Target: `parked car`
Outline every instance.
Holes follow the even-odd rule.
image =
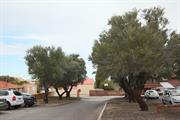
[[[180,90],[180,86],[177,86],[176,89]]]
[[[155,90],[147,90],[144,95],[145,98],[154,98],[159,99],[159,95],[157,91]]]
[[[0,97],[0,110],[4,110],[7,109],[8,105],[7,104],[6,99],[1,99]]]
[[[27,107],[32,107],[36,102],[36,97],[27,93],[24,93],[22,92],[23,97],[24,101],[24,106]]]
[[[164,94],[162,98],[162,103],[165,104],[169,104],[167,103],[171,104],[175,104],[180,103],[180,90],[176,89],[172,89],[170,90],[165,90]]]
[[[21,93],[15,90],[0,90],[0,98],[5,99],[7,103],[8,106],[7,109],[11,109],[11,107],[13,107],[17,108],[24,104],[24,102],[23,97]]]

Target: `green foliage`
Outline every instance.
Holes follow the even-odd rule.
[[[180,34],[175,33],[177,32],[172,32],[170,36],[170,39],[167,44],[166,49],[165,55],[167,56],[166,59],[171,66],[171,71],[176,75],[177,79],[180,79]]]
[[[80,83],[82,83],[86,76],[86,69],[84,60],[81,58],[79,58],[79,55],[71,54],[73,55],[67,55],[67,57],[59,46],[58,48],[50,47],[34,46],[34,47],[30,49],[27,51],[27,55],[25,56],[26,62],[28,66],[28,70],[34,79],[38,79],[39,80],[39,84],[43,86],[45,89],[46,94],[47,92],[49,87],[52,86],[57,89],[57,88],[62,87],[67,93],[71,91],[72,87]],[[68,92],[68,88],[71,87],[71,88]]]
[[[55,87],[67,87],[67,88],[72,85],[73,86],[75,86],[80,83],[84,83],[83,82],[86,76],[86,69],[84,60],[81,58],[79,58],[79,55],[71,54],[73,55],[66,56],[64,60],[63,66],[62,68],[64,69],[64,73],[62,77],[61,77],[57,74],[55,78],[54,77],[55,81],[53,85]]]
[[[141,11],[135,10],[127,12],[123,15],[119,16],[114,16],[109,20],[110,29],[101,33],[98,40],[95,41],[90,59],[94,65],[97,69],[96,73],[97,85],[99,85],[100,81],[109,77],[113,77],[125,91],[129,98],[129,101],[138,101],[141,110],[149,110],[147,105],[140,96],[146,82],[146,81],[155,76],[159,79],[163,77],[170,78],[174,73],[179,77],[180,69],[179,71],[180,66],[179,62],[180,58],[179,56],[180,51],[179,42],[179,35],[175,33],[171,33],[170,37],[168,36],[170,31],[166,27],[168,20],[164,16],[164,9],[153,7],[155,8],[146,9]]]
[[[0,81],[3,81],[12,83],[18,85],[22,85],[26,83],[28,83],[28,81],[22,80],[18,78],[7,76],[0,76]]]
[[[117,84],[116,84],[111,80],[105,80],[100,83],[100,88],[104,89],[105,90],[115,90],[117,88]]]
[[[99,40],[96,40],[93,47],[93,51],[91,55],[91,59],[94,65],[99,73],[106,78],[109,76],[119,75],[120,76],[125,76],[131,74],[129,73],[138,74],[141,72],[146,72],[152,75],[161,73],[164,66],[166,65],[164,53],[165,45],[168,41],[167,29],[166,27],[168,20],[164,16],[164,10],[160,8],[153,8],[149,9],[146,9],[141,12],[135,10],[128,12],[121,16],[113,16],[109,22],[109,25],[112,27],[108,30],[100,34]]]
[[[52,85],[52,79],[54,78],[54,74],[59,74],[57,75],[62,76],[63,73],[61,69],[60,64],[61,58],[63,58],[64,54],[60,48],[55,49],[54,47],[50,47],[34,46],[34,47],[30,49],[27,51],[27,55],[25,56],[26,62],[26,63],[28,66],[28,70],[30,74],[31,74],[34,79],[38,79],[43,86],[47,88]]]

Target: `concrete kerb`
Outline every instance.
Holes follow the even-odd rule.
[[[97,120],[101,120],[102,116],[107,105],[107,102],[105,102],[104,106],[99,115],[97,119]]]

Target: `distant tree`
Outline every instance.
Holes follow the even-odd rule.
[[[116,90],[117,88],[117,87],[116,83],[112,80],[105,80],[101,82],[100,87],[101,88],[105,90]]]
[[[60,99],[64,93],[64,92],[61,94],[59,93],[58,88],[62,86],[63,82],[64,75],[66,74],[66,67],[69,66],[65,63],[67,63],[66,61],[66,57],[64,53],[60,48],[56,49],[51,50],[50,54],[52,65],[53,67],[51,73],[52,71],[52,75],[51,80],[53,81],[52,85],[55,89],[57,93],[59,96]]]
[[[168,23],[168,19],[164,17],[164,9],[154,7],[150,9],[146,9],[142,11],[134,10],[130,12],[126,12],[123,16],[113,16],[109,22],[110,28],[109,30],[104,32],[100,34],[99,40],[96,40],[93,47],[93,51],[91,55],[91,59],[94,65],[97,69],[98,76],[105,79],[111,76],[114,80],[118,82],[119,84],[124,90],[128,96],[129,101],[135,101],[139,103],[141,110],[148,110],[148,107],[144,100],[141,97],[142,90],[144,89],[144,85],[146,81],[157,75],[161,75],[169,66],[169,64],[166,64],[165,58],[166,56],[164,50],[166,49],[166,45],[169,40],[167,32],[169,30],[165,27]],[[169,72],[165,73],[168,74]]]
[[[25,56],[26,62],[26,63],[28,66],[28,70],[30,74],[31,74],[34,79],[38,79],[40,83],[44,88],[45,92],[44,101],[46,103],[48,103],[48,92],[49,87],[53,85],[54,79],[53,79],[56,73],[57,74],[60,76],[62,76],[63,72],[64,71],[60,68],[61,60],[64,56],[64,54],[60,48],[55,49],[54,47],[50,47],[34,46],[34,47],[30,49],[27,51],[27,55]]]
[[[79,58],[79,55],[74,54],[67,56],[66,55],[66,60],[64,64],[65,73],[62,78],[57,79],[56,84],[54,84],[57,94],[58,92],[59,98],[62,98],[62,96],[65,92],[66,93],[66,97],[68,98],[70,97],[70,93],[73,87],[73,86],[77,86],[79,84],[83,83],[84,80],[86,76],[86,69],[84,60],[81,58]],[[58,91],[59,86],[60,87],[64,89],[64,90],[65,91],[60,94]]]
[[[12,83],[18,85],[22,85],[26,83],[28,83],[28,81],[24,80],[23,80],[19,78],[8,76],[0,76],[0,81],[3,81]]]
[[[29,73],[31,74],[33,78],[39,80],[39,85],[42,85],[45,91],[44,102],[48,104],[48,91],[49,87],[53,86],[55,89],[60,98],[62,98],[62,95],[66,93],[66,97],[70,97],[70,93],[73,87],[74,86],[79,85],[77,84],[82,83],[86,76],[86,72],[85,63],[83,59],[78,57],[80,56],[79,55],[71,54],[73,55],[66,56],[60,47],[57,48],[51,47],[34,46],[34,47],[30,49],[27,51],[27,55],[25,57],[28,68]],[[58,88],[63,88],[64,92],[63,93],[59,93]]]

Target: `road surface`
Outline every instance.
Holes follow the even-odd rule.
[[[5,111],[1,111],[0,114],[0,120],[97,120],[98,117],[106,101],[112,98],[113,97],[86,97],[88,98],[83,98],[79,101],[69,104],[61,106],[50,106],[52,105],[44,106],[40,106],[28,108],[22,108],[15,110]]]

